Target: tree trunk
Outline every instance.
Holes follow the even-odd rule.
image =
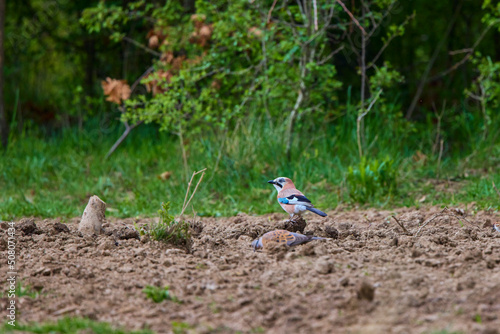
[[[4,82],[3,72],[4,66],[4,38],[5,16],[5,0],[0,0],[0,141],[4,148],[6,148],[8,143],[8,133],[9,129],[7,125],[7,120],[4,105],[4,94],[3,96]]]

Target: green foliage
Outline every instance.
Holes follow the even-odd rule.
[[[146,297],[152,300],[156,303],[159,303],[165,300],[172,301],[176,303],[181,303],[181,302],[178,298],[171,294],[171,293],[168,286],[163,287],[159,287],[147,285],[143,290],[143,291],[146,295]]]
[[[33,290],[33,288],[28,284],[25,285],[23,281],[18,281],[16,285],[15,292],[16,297],[21,297],[26,296],[30,298],[35,299],[39,296],[40,292]],[[7,293],[3,291],[1,292],[0,293],[0,297],[6,297]]]
[[[160,241],[177,245],[182,245],[189,248],[191,242],[190,227],[189,223],[185,221],[176,221],[174,216],[169,213],[170,207],[170,202],[160,204],[162,208],[158,211],[159,217],[159,222],[150,223],[148,231],[149,234],[153,240]]]
[[[396,193],[398,185],[397,178],[398,170],[394,161],[388,157],[380,161],[376,159],[372,160],[363,157],[358,167],[348,167],[347,182],[350,197],[356,201],[361,203],[365,203],[377,196],[390,196]]]
[[[388,62],[384,62],[383,66],[375,68],[375,73],[369,78],[370,86],[372,93],[379,89],[392,89],[399,84],[404,82],[404,78],[398,71],[393,69],[392,65]]]
[[[75,318],[66,317],[58,319],[56,323],[54,322],[21,324],[17,323],[15,327],[6,324],[2,327],[7,333],[10,332],[19,331],[25,333],[50,334],[50,333],[69,334],[74,334],[81,333],[84,331],[89,331],[95,334],[153,334],[153,332],[149,330],[129,331],[122,329],[116,328],[105,322],[99,322],[84,318]]]
[[[172,330],[174,334],[185,334],[189,333],[192,328],[193,330],[193,326],[185,322],[177,322],[175,321],[171,323],[172,327]]]

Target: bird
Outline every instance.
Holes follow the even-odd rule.
[[[500,232],[500,222],[498,223],[493,224],[493,228],[498,232]]]
[[[279,177],[275,179],[267,182],[272,184],[278,192],[277,199],[278,197],[278,202],[281,206],[290,216],[293,219],[295,215],[301,216],[302,212],[307,210],[312,212],[323,217],[327,217],[327,214],[315,208],[314,207],[309,199],[301,192],[297,190],[292,180],[286,177]]]
[[[288,246],[293,246],[301,244],[307,243],[313,240],[322,240],[327,238],[309,236],[303,235],[298,233],[290,232],[286,230],[273,230],[275,231],[268,232],[259,238],[253,241],[251,245],[255,251],[260,248],[264,248],[271,244],[285,244]]]

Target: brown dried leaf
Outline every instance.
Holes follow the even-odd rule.
[[[252,35],[256,37],[261,37],[263,33],[262,30],[256,27],[251,27],[248,31],[250,35]]]
[[[173,53],[169,51],[169,52],[162,53],[160,60],[166,64],[171,64],[174,58],[174,57]]]
[[[167,180],[171,177],[172,173],[173,172],[167,171],[164,172],[157,176],[157,178],[163,181]]]
[[[216,89],[214,90],[218,90],[222,87],[221,86],[220,80],[214,79],[211,83],[211,88]]]
[[[101,85],[103,89],[105,95],[107,96],[106,101],[112,102],[117,104],[121,104],[122,100],[126,100],[130,97],[131,93],[130,86],[126,82],[126,80],[122,80],[112,79],[107,77],[105,81],[101,81]]]
[[[154,36],[149,37],[148,44],[149,48],[154,49],[158,47],[159,43],[159,37],[156,35],[152,35]]]
[[[195,26],[196,30],[198,30],[202,27],[205,20],[206,20],[206,16],[202,14],[195,14],[191,15],[191,22],[192,20]]]
[[[183,62],[184,62],[186,57],[184,55],[182,56],[176,57],[172,62],[172,69],[176,70],[180,70],[182,67]]]

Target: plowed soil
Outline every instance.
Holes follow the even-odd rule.
[[[65,316],[86,317],[131,329],[149,328],[159,333],[171,333],[173,322],[183,322],[193,333],[257,333],[431,333],[435,331],[474,333],[498,333],[500,326],[500,234],[492,229],[492,223],[500,220],[498,213],[481,211],[473,213],[452,209],[428,221],[443,209],[434,207],[420,209],[406,208],[393,211],[333,211],[325,218],[306,214],[307,225],[303,233],[330,238],[290,248],[278,247],[255,253],[250,247],[251,241],[266,232],[279,228],[294,228],[285,222],[285,213],[257,217],[244,215],[228,218],[206,218],[193,225],[193,243],[190,253],[159,242],[135,238],[134,225],[146,224],[149,220],[109,219],[104,228],[114,234],[95,237],[82,237],[77,230],[79,219],[74,219],[66,224],[68,231],[55,220],[24,219],[17,223],[17,262],[19,277],[41,293],[37,298],[19,297],[18,321],[24,322],[53,320]],[[182,303],[167,301],[158,304],[147,298],[142,290],[146,285],[169,286],[171,291]],[[5,255],[7,224],[3,223],[0,250]],[[405,227],[406,233],[391,217],[394,213]],[[2,262],[0,276],[6,278],[7,266]],[[1,298],[0,309],[6,310],[7,298]],[[427,222],[426,226],[416,236],[416,231]]]

